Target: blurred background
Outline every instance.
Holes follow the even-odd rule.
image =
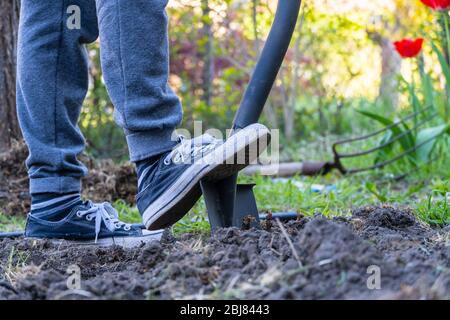
[[[410,112],[412,108],[407,86],[401,79],[411,82],[414,76],[420,82],[420,73],[413,74],[419,67],[415,60],[402,60],[395,51],[393,42],[404,37],[425,37],[438,43],[445,49],[445,34],[442,19],[418,0],[341,0],[337,1],[307,0],[304,4],[289,52],[267,105],[262,121],[269,126],[281,130],[285,158],[304,158],[298,144],[306,141],[327,141],[337,136],[362,133],[374,125],[369,119],[356,113],[356,109],[364,109],[393,118],[403,112]],[[184,106],[184,128],[191,130],[194,120],[203,120],[205,128],[212,127],[222,129],[229,127],[253,68],[269,31],[277,4],[277,0],[169,0],[171,56],[171,73],[170,82],[181,98]],[[113,109],[103,81],[99,58],[99,42],[88,47],[91,59],[90,76],[90,90],[84,106],[80,125],[88,141],[88,153],[99,158],[110,158],[116,161],[125,160],[127,155],[125,142],[122,132],[114,123],[112,115]],[[443,118],[448,116],[444,76],[440,69],[438,59],[429,44],[423,49],[421,74],[428,73],[432,80],[434,104]],[[15,138],[21,135],[13,123],[15,119],[12,84],[13,75],[3,74],[7,86],[2,86],[2,110],[9,104],[9,111],[2,111],[3,116],[10,124],[2,130],[2,149],[8,149],[8,136]],[[3,47],[7,47],[15,35],[13,24],[18,20],[11,12],[20,5],[18,0],[9,0],[1,3]],[[12,63],[12,51],[3,64]],[[422,100],[423,91],[417,90],[416,95]]]
[[[383,169],[355,178],[344,178],[339,174],[306,182],[337,185],[343,203],[337,204],[333,195],[318,195],[306,201],[301,187],[297,198],[274,180],[266,181],[268,190],[258,193],[263,210],[299,208],[311,213],[318,208],[343,208],[356,202],[354,194],[361,193],[360,204],[373,201],[410,203],[416,199],[412,195],[420,189],[405,192],[414,186],[430,186],[419,195],[424,202],[436,191],[441,198],[449,191],[450,117],[449,106],[450,86],[448,9],[433,8],[427,0],[306,0],[286,58],[266,106],[261,122],[281,132],[281,162],[301,162],[307,160],[332,160],[331,146],[334,142],[378,130],[412,114],[406,121],[382,134],[344,148],[355,151],[381,146],[388,141],[393,142],[374,153],[346,161],[346,166],[359,167],[381,163],[406,151],[412,151]],[[168,10],[170,19],[171,69],[170,83],[181,98],[184,108],[183,128],[192,130],[194,121],[203,120],[203,128],[229,128],[259,54],[264,46],[276,10],[277,0],[170,0]],[[122,131],[113,121],[113,107],[103,81],[99,55],[99,41],[88,47],[90,59],[90,89],[83,108],[80,125],[87,141],[87,156],[91,162],[108,160],[112,165],[127,162],[127,149]],[[1,0],[0,5],[0,151],[10,155],[15,142],[21,138],[15,114],[14,93],[15,41],[20,0]],[[423,38],[424,42],[418,53],[410,58],[401,57],[393,42],[405,39]],[[406,173],[422,174],[399,186],[394,178]],[[12,162],[22,164],[23,156],[17,156]],[[112,169],[104,169],[104,176],[110,175]],[[395,190],[404,197],[390,196]],[[446,205],[444,212],[448,222],[449,211]],[[357,189],[347,189],[353,184],[359,185]],[[120,194],[110,200],[125,198]],[[131,174],[127,168],[125,178]]]
[[[426,36],[444,42],[445,36],[436,16],[418,0],[377,0],[373,1],[345,0],[336,1],[306,0],[286,59],[266,108],[262,121],[271,128],[280,128],[282,135],[284,160],[301,160],[306,156],[301,147],[305,141],[314,142],[322,141],[326,145],[336,137],[359,134],[376,127],[374,122],[354,110],[364,109],[393,118],[413,111],[407,87],[399,78],[411,81],[413,75],[419,80],[419,74],[412,74],[418,66],[414,60],[402,60],[391,43],[404,37]],[[171,84],[182,99],[184,110],[183,128],[191,130],[195,120],[203,121],[203,127],[224,129],[229,127],[272,22],[277,0],[205,0],[193,1],[171,0],[169,4],[171,53]],[[89,144],[88,152],[97,157],[121,160],[127,157],[126,147],[121,130],[114,125],[112,115],[113,108],[103,83],[99,60],[99,46],[97,42],[88,49],[92,58],[91,75],[91,89],[85,104],[81,124]],[[432,52],[431,46],[426,46],[423,52],[423,69],[431,75],[435,92],[435,104],[441,115],[446,116],[445,82],[437,58]],[[423,93],[418,90],[417,94],[421,100]],[[308,150],[308,156],[317,157]]]

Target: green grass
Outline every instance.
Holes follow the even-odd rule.
[[[206,210],[204,206],[203,200],[201,200],[189,213],[174,226],[172,231],[176,235],[184,233],[206,233],[210,230],[208,221],[206,219]],[[125,222],[130,223],[142,223],[141,217],[136,207],[129,206],[124,200],[119,200],[114,203],[114,207],[118,210],[120,218]]]
[[[420,218],[425,222],[433,226],[444,226],[450,224],[450,201],[448,189],[442,191],[438,189],[433,190],[433,194],[429,195],[428,199],[421,201],[417,207],[417,213]]]
[[[25,217],[17,216],[8,216],[4,215],[0,210],[0,231],[5,232],[10,232],[19,230],[23,230],[25,226]]]
[[[23,269],[27,264],[28,259],[30,255],[29,253],[23,252],[17,249],[13,246],[8,256],[8,260],[4,264],[0,263],[0,270],[5,278],[7,279],[9,283],[14,284],[15,280],[25,273]],[[39,267],[33,267],[37,269]]]
[[[449,180],[433,179],[421,180],[409,179],[399,183],[388,177],[379,177],[373,174],[366,174],[344,177],[339,177],[335,175],[315,178],[297,177],[280,181],[274,181],[268,178],[257,177],[256,180],[255,194],[261,211],[295,211],[309,215],[319,213],[329,216],[345,215],[349,213],[352,208],[360,206],[387,202],[416,208],[419,203],[424,200],[438,187],[445,188],[441,193],[448,192]],[[329,192],[318,193],[312,192],[309,187],[314,184],[332,185],[336,188]]]
[[[208,220],[207,222],[206,217],[206,210],[204,206],[203,199],[191,210],[191,212],[178,222],[173,228],[173,233],[176,235],[184,233],[205,233],[210,231]],[[119,200],[114,203],[114,207],[116,208],[119,213],[120,218],[125,222],[130,223],[142,223],[141,217],[136,207],[129,206],[124,200]]]
[[[118,200],[113,203],[114,208],[118,211],[120,219],[128,223],[141,223],[142,221],[140,214],[136,207],[132,207],[127,204],[124,200]]]
[[[337,174],[330,174],[324,177],[295,177],[287,179],[275,179],[261,176],[253,177],[240,177],[239,183],[256,183],[255,194],[258,203],[258,207],[261,212],[293,211],[309,216],[319,213],[329,217],[349,215],[352,209],[361,206],[388,203],[411,207],[423,221],[432,225],[444,225],[450,223],[450,207],[445,199],[445,194],[450,191],[450,181],[448,177],[434,178],[436,174],[431,175],[427,172],[417,172],[399,182],[395,180],[393,176],[380,171],[349,176],[344,176]],[[203,200],[200,200],[190,213],[174,226],[172,231],[176,234],[187,233],[209,233],[209,225],[206,219],[206,209]],[[140,217],[136,208],[131,208],[121,200],[114,204],[124,220],[130,222],[140,222]],[[311,186],[316,184],[335,187],[331,191],[319,193],[311,192]]]

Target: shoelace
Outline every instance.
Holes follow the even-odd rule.
[[[80,210],[76,212],[77,216],[81,218],[84,217],[89,221],[95,220],[95,235],[96,233],[95,242],[97,243],[99,232],[100,234],[102,220],[103,221],[107,229],[112,232],[123,227],[125,231],[129,231],[131,228],[131,224],[124,223],[118,219],[118,212],[112,207],[110,203],[106,202],[100,203],[95,203],[89,202],[90,208],[85,210]]]
[[[164,164],[170,166],[171,162],[175,164],[184,163],[189,164],[192,159],[196,159],[198,156],[202,156],[215,149],[218,145],[222,143],[222,140],[214,138],[210,135],[206,134],[201,136],[194,139],[187,139],[183,136],[180,135],[179,138],[180,144],[173,150],[164,158]],[[190,162],[186,162],[187,159]]]

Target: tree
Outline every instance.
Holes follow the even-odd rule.
[[[394,41],[404,37],[412,37],[426,33],[427,28],[422,21],[428,21],[430,12],[420,2],[412,3],[408,0],[396,0],[391,3],[391,8],[385,8],[383,15],[376,13],[372,16],[373,23],[367,31],[368,37],[381,48],[381,79],[378,99],[392,111],[396,110],[399,102],[398,79],[401,72],[402,60],[396,52],[392,43]]]
[[[2,0],[0,3],[0,89],[0,152],[7,151],[11,146],[13,140],[20,139],[21,136],[17,118],[15,102],[16,54],[18,25],[20,4],[20,0]]]
[[[258,10],[259,0],[252,0],[252,23],[253,27],[254,45],[255,56],[259,56],[261,49],[261,41],[258,30]],[[269,96],[263,111],[271,128],[279,128],[277,116],[272,104],[271,97]]]
[[[401,71],[402,62],[400,57],[396,52],[391,39],[388,38],[377,32],[368,31],[369,38],[381,47],[381,79],[378,99],[392,111],[396,110],[399,102],[399,94],[398,87],[399,83],[398,79]]]

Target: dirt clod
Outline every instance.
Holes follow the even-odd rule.
[[[95,201],[108,201],[113,202],[117,200],[122,199],[131,204],[135,204],[135,197],[137,189],[137,179],[134,167],[130,162],[119,166],[110,161],[95,161],[86,155],[82,155],[79,160],[84,163],[89,170],[89,175],[83,179],[83,196],[88,199]],[[25,216],[30,207],[29,184],[25,162],[28,155],[28,151],[26,145],[22,142],[16,142],[8,152],[0,154],[0,209],[4,214],[11,215],[20,215]]]
[[[355,211],[354,214],[355,217],[363,217],[369,225],[376,226],[391,228],[391,229],[406,228],[412,226],[416,223],[416,219],[414,215],[411,211],[405,209],[399,210],[392,206],[382,206],[380,207],[366,207]]]

